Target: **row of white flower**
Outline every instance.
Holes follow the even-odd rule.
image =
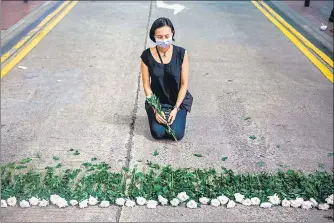
[[[294,200],[289,200],[285,199],[281,201],[277,194],[268,197],[268,202],[261,203],[260,199],[256,197],[245,199],[245,196],[239,193],[234,194],[235,200],[231,200],[227,197],[223,195],[210,200],[209,198],[203,197],[198,200],[203,205],[210,205],[216,207],[224,205],[228,208],[236,207],[236,202],[246,206],[260,206],[262,208],[270,208],[281,204],[284,207],[302,208],[307,210],[316,207],[321,210],[326,210],[330,208],[330,205],[333,205],[333,194],[326,198],[326,203],[320,204],[313,198],[306,202],[303,198],[297,198]],[[169,204],[167,199],[159,195],[158,197],[158,201],[152,200],[147,200],[142,197],[137,197],[135,202],[130,199],[120,198],[116,199],[116,204],[120,206],[133,207],[137,205],[142,206],[146,205],[149,209],[156,208],[159,203],[163,206]],[[174,207],[179,206],[179,203],[186,202],[186,207],[191,209],[198,208],[198,203],[193,200],[189,200],[189,196],[184,192],[177,194],[177,198],[172,199],[169,203]],[[20,207],[25,208],[32,206],[36,206],[45,207],[49,205],[49,201],[45,199],[41,200],[35,197],[33,197],[28,200],[22,200],[18,203]],[[99,203],[98,199],[90,195],[89,199],[84,200],[80,202],[71,199],[69,203],[73,206],[77,205],[81,208],[85,208],[89,205],[93,206]],[[51,203],[61,208],[69,206],[67,200],[57,195],[51,195],[50,198]],[[17,205],[17,201],[16,197],[11,197],[6,200],[1,200],[1,207],[5,209],[7,206],[13,206]],[[110,206],[110,201],[101,201],[98,207],[105,208]]]

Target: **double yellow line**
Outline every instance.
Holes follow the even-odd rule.
[[[317,68],[323,73],[325,77],[333,83],[333,75],[332,71],[315,56],[309,49],[310,49],[317,55],[332,68],[334,67],[333,60],[330,58],[310,42],[301,34],[296,30],[280,16],[268,6],[265,2],[261,1],[251,1],[273,24],[277,26],[277,28],[281,30],[296,46]]]
[[[45,18],[36,28],[32,30],[13,47],[14,49],[18,49],[22,47],[22,49],[1,69],[1,78],[4,76],[15,66],[38,44],[60,21],[62,19],[66,16],[69,12],[79,1],[64,1],[64,3],[52,13]],[[1,63],[3,63],[11,54],[12,49],[1,57]],[[26,43],[30,40],[32,35],[41,30],[36,36],[35,35],[29,43]],[[53,19],[48,25],[47,23],[52,19]],[[55,19],[54,17],[58,14],[58,15]],[[43,28],[46,23],[47,25]]]

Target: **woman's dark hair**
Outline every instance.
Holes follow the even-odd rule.
[[[154,42],[156,42],[154,37],[156,29],[166,26],[169,26],[171,28],[173,35],[172,39],[175,41],[174,37],[175,33],[174,27],[172,23],[168,18],[162,17],[154,21],[151,27],[150,32],[150,39]]]

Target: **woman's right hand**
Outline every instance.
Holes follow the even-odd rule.
[[[166,126],[167,122],[167,121],[163,112],[162,111],[162,116],[158,114],[160,113],[156,112],[155,113],[155,117],[158,123],[163,124],[165,124]]]

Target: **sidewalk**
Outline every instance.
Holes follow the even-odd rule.
[[[43,1],[29,1],[25,3],[24,1],[1,1],[1,30],[6,30],[15,24],[20,20],[26,16],[35,9],[39,6],[45,2]]]
[[[283,1],[266,1],[267,4],[281,16],[291,25],[306,38],[318,48],[326,54],[331,58],[333,58],[333,30],[333,24],[328,21],[330,15],[333,8],[333,2],[328,0],[322,1],[311,0],[309,8],[304,6],[304,1],[291,1],[285,0]],[[319,30],[322,23],[328,26],[326,31]]]
[[[314,26],[319,28],[320,27],[322,23],[326,25],[328,25],[328,29],[324,32],[333,37],[333,23],[329,23],[328,19],[330,15],[333,8],[333,2],[331,1],[311,1],[309,7],[304,7],[304,2],[300,1],[291,1],[285,0],[284,3],[286,4],[292,9],[310,21]]]

